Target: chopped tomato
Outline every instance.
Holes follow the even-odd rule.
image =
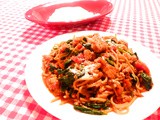
[[[76,56],[72,56],[71,58],[74,62],[79,64],[83,62],[84,62],[85,58],[84,60],[84,55],[81,53]]]
[[[84,55],[81,53],[77,55],[78,58],[83,59],[84,59]]]
[[[123,83],[124,81],[124,87],[126,88],[130,88],[132,85],[131,81],[128,79],[124,79]]]
[[[117,49],[117,47],[113,45],[112,47],[111,45],[111,50],[116,51]]]
[[[137,60],[134,64],[134,65],[138,71],[142,70],[143,71],[147,74],[150,75],[150,71],[146,64],[142,62],[139,60]]]
[[[120,96],[124,90],[124,88],[120,85],[119,85],[115,88],[115,92],[117,96]]]
[[[76,47],[78,50],[82,48],[83,47],[82,44],[78,43]]]
[[[79,38],[77,38],[72,41],[73,46],[76,46],[79,42],[80,44],[81,39]]]

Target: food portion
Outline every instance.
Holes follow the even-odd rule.
[[[61,21],[68,22],[73,22],[78,21],[92,17],[94,17],[100,15],[99,13],[94,13],[90,12],[83,8],[78,6],[79,7],[67,7],[57,8],[49,18],[48,21],[51,22],[63,22]],[[65,15],[64,13],[65,11]],[[73,14],[74,13],[76,14]]]
[[[95,34],[76,37],[76,36],[70,39],[54,45],[49,55],[44,55],[42,62],[43,63],[42,68],[43,71],[42,76],[44,83],[48,89],[55,97],[53,101],[57,100],[61,100],[62,103],[69,103],[73,105],[74,109],[81,112],[90,114],[103,115],[108,113],[113,112],[121,114],[127,113],[131,104],[139,97],[143,97],[142,93],[151,90],[153,86],[151,75],[149,68],[138,58],[138,54],[128,47],[128,43],[126,41],[119,39],[115,36],[102,36],[96,32]]]

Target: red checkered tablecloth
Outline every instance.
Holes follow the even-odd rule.
[[[0,120],[13,120],[11,119],[20,120],[36,120],[34,119],[43,120],[59,120],[55,117],[46,112],[42,107],[37,104],[35,100],[31,96],[26,85],[24,73],[26,61],[27,61],[31,53],[35,50],[36,46],[41,44],[53,37],[61,34],[75,31],[90,30],[94,30],[105,31],[118,34],[132,37],[134,41],[138,42],[149,49],[160,59],[160,2],[159,0],[109,0],[114,6],[113,11],[105,17],[92,23],[75,27],[56,29],[45,28],[41,26],[29,21],[25,19],[24,15],[27,10],[33,7],[51,0],[0,0]],[[145,120],[152,120],[150,119],[158,120],[160,119],[160,108]]]

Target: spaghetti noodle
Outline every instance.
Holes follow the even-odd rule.
[[[142,93],[150,90],[153,85],[151,75],[149,70],[147,66],[138,58],[137,53],[133,52],[132,48],[129,48],[127,42],[123,40],[118,40],[116,36],[101,36],[97,33],[91,35],[76,37],[67,41],[64,41],[58,44],[54,45],[49,55],[44,55],[42,62],[43,63],[42,70],[43,70],[42,77],[45,84],[51,93],[55,96],[55,100],[60,100],[64,103],[70,103],[75,107],[73,108],[84,113],[101,115],[106,114],[112,111],[118,113],[122,114],[127,113],[131,104],[139,97],[143,97]]]

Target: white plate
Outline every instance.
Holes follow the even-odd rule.
[[[27,62],[25,72],[26,82],[28,89],[32,96],[39,105],[52,115],[64,120],[98,120],[98,119],[102,120],[106,119],[111,120],[117,119],[120,120],[125,120],[132,119],[136,120],[143,119],[147,117],[157,110],[160,105],[160,95],[159,97],[160,89],[160,76],[159,72],[160,68],[160,64],[157,58],[148,50],[144,47],[129,39],[125,37],[119,36],[118,37],[122,38],[128,42],[130,48],[131,47],[136,52],[141,60],[145,63],[146,63],[149,68],[150,69],[153,80],[154,85],[152,89],[148,92],[144,93],[144,97],[140,98],[137,99],[130,107],[129,113],[122,115],[117,114],[112,112],[107,115],[91,115],[75,111],[73,107],[69,104],[59,105],[60,101],[59,101],[52,103],[50,102],[54,97],[47,89],[44,84],[41,77],[42,69],[41,71],[42,59],[42,55],[49,54],[51,49],[55,43],[59,43],[60,41],[67,40],[73,38],[74,35],[78,36],[92,34],[96,32],[101,34],[99,35],[111,35],[111,34],[103,32],[97,31],[80,31],[82,32],[77,32],[65,34],[55,37],[49,40],[43,44],[37,47],[30,57],[29,61]]]

